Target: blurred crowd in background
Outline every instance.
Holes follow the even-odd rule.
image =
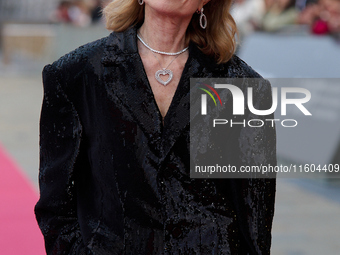
[[[329,34],[338,37],[340,32],[340,0],[235,0],[232,10],[232,14],[239,28],[241,36],[249,33],[253,31],[260,30],[268,32],[277,32],[291,25],[304,25],[314,34],[322,35]]]
[[[270,32],[274,32],[279,31],[287,26],[296,24],[301,25],[305,25],[309,27],[311,32],[315,34],[331,34],[337,36],[340,32],[340,0],[235,0],[232,7],[232,14],[239,28],[241,35],[245,35],[253,31],[258,30]],[[107,5],[111,0],[61,0],[56,10],[51,14],[50,19],[53,22],[71,23],[78,26],[86,26],[101,21],[101,9]]]
[[[58,5],[55,11],[51,14],[50,19],[53,22],[70,23],[79,26],[83,27],[88,26],[93,23],[102,22],[102,15],[101,10],[111,1],[107,0],[104,1],[100,0],[77,0],[73,1],[67,0],[62,0]]]
[[[340,0],[234,0],[231,12],[239,28],[241,36],[246,35],[253,31],[261,31],[274,32],[279,31],[289,25],[304,25],[309,28],[312,33],[317,34],[325,34],[338,35],[340,32]],[[26,23],[31,19],[33,21],[59,23],[66,23],[81,27],[85,27],[95,23],[102,22],[101,11],[111,0],[9,0],[0,0],[0,22],[13,21],[14,16],[16,20],[25,19]],[[32,17],[25,18],[28,12]]]
[[[20,54],[32,55],[36,59],[40,58],[46,61],[51,60],[85,43],[107,35],[108,31],[105,28],[104,20],[102,16],[102,9],[112,0],[0,0],[0,57],[3,63],[8,64]],[[260,31],[271,33],[297,33],[323,35],[329,35],[340,43],[340,0],[233,0],[231,11],[239,30],[239,47],[245,36],[253,32]],[[61,26],[49,26],[49,24],[58,24]],[[77,28],[86,28],[87,32],[83,30]]]

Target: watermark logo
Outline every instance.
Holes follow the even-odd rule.
[[[232,77],[220,78],[190,78],[190,117],[190,140],[190,178],[252,178],[250,179],[284,177],[291,178],[340,178],[339,165],[339,144],[340,106],[339,102],[340,92],[340,78],[257,78]],[[279,161],[275,160],[278,155]]]
[[[207,113],[207,95],[208,94],[210,96],[214,102],[215,106],[217,106],[217,103],[214,97],[208,89],[210,89],[216,96],[219,101],[221,106],[223,106],[221,99],[219,95],[215,89],[209,85],[201,82],[200,84],[205,86],[207,88],[201,88],[203,87],[198,88],[205,92],[208,93],[207,94],[205,94],[202,94],[201,99],[201,113],[202,115],[206,115]]]
[[[310,91],[304,88],[294,87],[284,87],[280,88],[280,97],[278,95],[278,87],[272,87],[272,104],[269,109],[264,109],[262,110],[254,108],[253,87],[247,87],[247,105],[250,112],[258,116],[267,116],[274,113],[277,109],[278,105],[280,99],[281,107],[281,116],[287,116],[287,105],[294,105],[306,116],[310,116],[312,115],[303,104],[307,103],[311,99],[311,95]],[[245,96],[242,90],[235,85],[229,84],[214,84],[213,87],[207,84],[199,82],[207,88],[198,87],[206,93],[206,94],[201,94],[201,115],[207,115],[207,94],[212,98],[216,107],[217,105],[216,99],[208,89],[210,89],[216,96],[222,106],[222,101],[219,95],[215,89],[228,89],[232,95],[233,103],[233,115],[245,115]],[[283,127],[294,127],[297,125],[297,121],[293,119],[289,119],[281,121]],[[231,122],[225,119],[214,119],[213,125],[214,127],[218,124],[226,124]],[[263,127],[264,121],[256,119],[256,121],[261,124],[256,126],[249,124],[252,127]],[[296,98],[288,98],[288,94],[302,95],[304,97]],[[274,121],[280,121],[280,119],[265,119],[265,121],[269,121],[274,125]],[[292,125],[286,125],[283,123],[287,121],[295,123]],[[242,124],[246,125],[244,120]],[[255,120],[249,120],[254,122]]]

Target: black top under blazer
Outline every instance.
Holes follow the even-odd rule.
[[[270,254],[271,230],[274,211],[275,179],[191,179],[189,175],[189,126],[190,77],[204,77],[261,78],[254,70],[235,55],[225,64],[218,64],[211,58],[205,55],[192,42],[189,47],[189,56],[163,125],[161,115],[156,103],[137,49],[136,27],[121,33],[112,32],[109,36],[83,46],[62,57],[51,65],[45,67],[43,73],[44,95],[40,125],[40,198],[35,208],[36,217],[44,237],[47,254],[96,254],[100,255],[129,254],[133,255],[156,254],[238,254]],[[226,140],[230,146],[226,156],[231,162],[276,164],[275,129],[267,124],[261,128],[251,130],[241,127],[221,138]],[[262,82],[254,90],[254,106],[258,109],[269,109],[271,104],[271,88],[269,82]]]

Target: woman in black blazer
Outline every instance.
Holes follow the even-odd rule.
[[[47,65],[43,72],[44,94],[40,126],[40,199],[35,208],[36,217],[44,237],[47,254],[270,254],[271,230],[274,209],[275,179],[190,179],[190,127],[189,123],[190,79],[203,77],[260,78],[260,83],[254,90],[254,106],[258,109],[268,109],[271,103],[271,86],[238,57],[233,55],[235,26],[230,15],[226,14],[232,2],[228,0],[198,0],[180,1],[158,0],[114,0],[104,9],[109,27],[114,31],[109,36],[83,46],[62,57],[51,65]],[[275,143],[275,129],[266,122],[264,126],[254,130],[239,125],[221,137],[226,145],[226,161],[237,165],[256,164],[276,164]],[[247,110],[245,117],[251,118]],[[167,74],[162,74],[164,67]],[[240,88],[245,92],[246,86]]]

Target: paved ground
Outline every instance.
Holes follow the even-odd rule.
[[[273,237],[272,254],[277,255],[336,255],[340,253],[340,222],[339,218],[340,212],[340,188],[332,187],[321,181],[316,181],[285,179],[278,179],[277,186],[276,210],[273,228]],[[38,164],[38,126],[42,95],[42,88],[40,74],[41,66],[37,65],[29,71],[16,68],[7,67],[0,65],[0,142],[15,159],[35,186],[37,188]]]
[[[38,160],[38,143],[39,115],[42,97],[42,89],[40,77],[36,75],[31,76],[26,76],[16,77],[14,76],[0,77],[0,141],[7,150],[17,161],[37,188]]]
[[[322,184],[303,180],[278,179],[277,185],[276,208],[273,227],[273,232],[272,254],[277,255],[336,255],[340,253],[340,245],[339,241],[340,235],[340,222],[339,218],[340,208],[340,202],[329,199],[318,190],[322,190],[331,197],[333,193],[339,195],[339,188],[333,189]]]

